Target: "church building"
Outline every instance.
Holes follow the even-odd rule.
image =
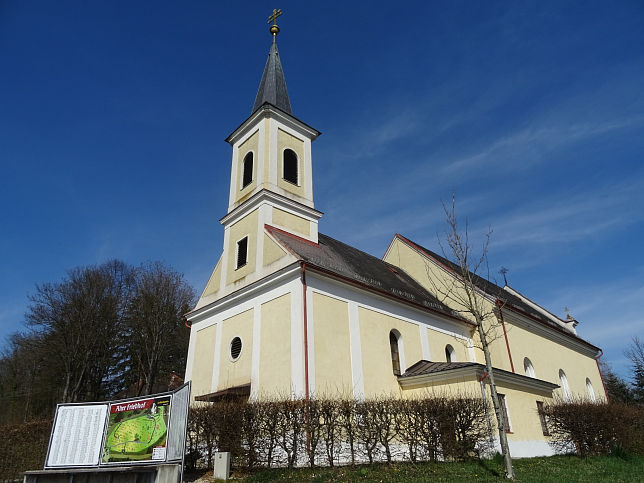
[[[478,348],[475,324],[458,307],[446,305],[436,297],[436,281],[450,280],[457,275],[452,262],[396,233],[382,260],[317,231],[322,214],[314,205],[312,143],[321,133],[293,115],[276,41],[278,27],[271,26],[272,42],[251,115],[225,139],[232,147],[228,211],[220,220],[224,228],[223,251],[194,309],[186,316],[191,329],[186,376],[192,383],[193,401],[214,401],[227,396],[258,398],[352,397],[361,400],[390,394],[405,398],[436,392],[489,397],[483,352]],[[509,423],[508,436],[513,457],[552,454],[547,442],[547,425],[539,408],[554,398],[604,400],[605,394],[597,360],[602,350],[579,337],[573,318],[561,319],[516,290],[474,277],[477,296],[494,312],[499,331],[490,348],[496,382]]]

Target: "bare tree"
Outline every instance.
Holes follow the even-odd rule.
[[[189,333],[184,327],[183,316],[191,308],[195,298],[193,290],[184,280],[182,275],[157,261],[141,266],[137,271],[132,297],[127,309],[125,325],[125,338],[126,370],[132,383],[139,383],[139,394],[150,394],[159,377],[169,375],[171,371],[181,372],[185,366]]]
[[[636,335],[632,340],[629,348],[625,351],[625,355],[630,359],[632,372],[633,372],[632,383],[632,396],[637,403],[644,404],[644,343]]]
[[[98,266],[72,269],[62,282],[37,285],[35,295],[31,297],[31,304],[26,315],[28,325],[33,331],[32,343],[40,343],[38,347],[51,369],[55,368],[59,376],[62,389],[60,400],[70,402],[105,397],[110,377],[114,374],[114,368],[117,362],[115,355],[118,351],[118,335],[121,331],[122,312],[125,305],[124,296],[129,278],[129,267],[118,261],[111,261]]]
[[[467,220],[463,231],[461,231],[456,214],[455,198],[453,195],[450,207],[443,203],[447,226],[444,243],[439,239],[444,258],[451,260],[450,267],[453,271],[452,275],[438,275],[428,273],[428,277],[438,298],[449,306],[474,323],[478,339],[473,345],[483,352],[485,360],[486,380],[489,387],[497,422],[500,445],[504,460],[506,478],[514,480],[514,470],[506,434],[507,422],[504,416],[496,386],[494,372],[489,344],[499,337],[497,329],[499,325],[497,300],[480,287],[486,287],[489,276],[487,261],[488,248],[492,230],[488,229],[479,255],[474,253],[470,242]],[[478,275],[485,271],[485,278]]]

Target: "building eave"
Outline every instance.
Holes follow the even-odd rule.
[[[479,363],[472,363],[464,367],[443,370],[436,372],[411,376],[402,375],[398,377],[398,381],[402,389],[408,389],[431,384],[440,383],[451,380],[469,380],[478,381],[483,379],[486,375],[485,366]],[[511,386],[534,392],[545,393],[551,394],[559,385],[543,380],[530,377],[494,368],[494,375],[495,381],[502,386]]]
[[[278,194],[272,191],[265,189],[261,189],[247,200],[236,207],[219,220],[222,225],[232,224],[256,208],[264,202],[268,202],[280,206],[284,207],[298,215],[311,220],[317,220],[323,216],[323,213],[290,198]]]
[[[279,270],[248,285],[228,294],[186,314],[186,319],[193,325],[202,321],[212,315],[229,308],[244,299],[253,296],[259,292],[289,279],[299,277],[300,263],[296,261]]]
[[[258,122],[262,118],[272,117],[295,130],[301,133],[312,140],[314,140],[322,133],[292,115],[285,112],[270,103],[265,102],[234,130],[225,140],[229,144],[233,145],[247,130]]]

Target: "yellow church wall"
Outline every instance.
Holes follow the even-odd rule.
[[[469,351],[465,340],[428,328],[428,340],[431,358],[432,361],[437,362],[446,362],[446,356],[445,349],[447,345],[451,345],[453,347],[455,354],[455,358],[451,362],[459,362],[470,361]],[[414,362],[410,362],[409,365]]]
[[[251,379],[252,356],[253,336],[253,309],[251,309],[229,318],[222,321],[221,338],[220,368],[218,378],[218,390],[250,383]],[[240,337],[242,341],[242,350],[238,358],[234,361],[231,360],[230,349],[230,344],[232,340],[236,336]]]
[[[221,279],[221,257],[220,257],[212,273],[202,294],[201,297],[205,297],[211,295],[215,293],[219,290]]]
[[[290,330],[291,332],[290,309],[291,299],[288,293],[261,305],[261,336],[259,370],[260,397],[273,398],[277,397],[290,398],[291,390],[290,377],[291,373]]]
[[[264,234],[263,253],[263,263],[265,267],[285,256],[286,252],[266,234]]]
[[[272,220],[274,224],[285,228],[308,237],[310,234],[310,222],[303,218],[284,211],[277,208],[273,208]]]
[[[208,394],[212,392],[212,379],[217,326],[215,324],[200,330],[196,333],[194,358],[192,374],[192,386],[191,393],[192,397]]]
[[[263,163],[264,161],[263,178],[262,183],[265,185],[269,185],[271,181],[270,180],[270,133],[271,131],[270,126],[273,121],[269,118],[264,119],[264,150]]]
[[[278,186],[301,197],[305,197],[305,189],[303,180],[310,174],[304,172],[304,142],[282,130],[278,129],[277,133],[278,173]],[[298,160],[298,186],[283,180],[283,151],[287,148],[291,149],[297,154]]]
[[[429,397],[471,397],[478,398],[482,397],[479,383],[471,378],[457,378],[431,383],[422,384],[416,387],[407,387],[402,390],[402,397],[406,399]]]
[[[359,307],[358,312],[359,319],[365,398],[381,395],[398,394],[400,389],[397,379],[392,370],[391,354],[389,342],[389,332],[395,328],[401,335],[403,351],[406,365],[409,366],[422,358],[422,349],[420,339],[420,332],[417,325],[406,321],[361,307]]]
[[[454,285],[452,276],[406,244],[396,238],[385,256],[384,260],[403,269],[431,293],[457,291],[459,286]],[[495,366],[505,370],[511,370],[509,358],[503,337],[502,328],[494,329],[496,340],[490,346],[491,355]],[[448,297],[444,303],[457,310],[465,310],[464,304],[458,303],[458,294],[455,300]],[[481,350],[474,349],[476,362],[484,363],[484,357]],[[484,299],[485,311],[491,311],[494,307]],[[437,360],[444,360],[444,345],[441,351]],[[478,341],[478,335],[473,330],[473,339]],[[460,314],[466,318],[470,318],[466,312]],[[437,352],[432,350],[433,358]],[[456,351],[456,346],[452,344]]]
[[[510,422],[510,431],[507,435],[510,441],[536,441],[545,440],[541,426],[537,408],[537,401],[547,403],[552,401],[552,398],[543,393],[530,392],[525,389],[512,388],[497,382],[497,392],[505,396],[507,409]],[[486,384],[486,394],[489,406],[491,420],[496,424],[496,417],[494,413],[489,387]]]
[[[242,279],[247,275],[255,271],[256,258],[257,236],[258,212],[255,210],[231,226],[230,230],[228,252],[227,275],[227,282],[230,283],[238,281]],[[248,236],[248,250],[247,263],[238,269],[236,269],[237,242],[245,236]]]
[[[315,364],[315,395],[320,396],[351,396],[353,388],[351,364],[348,303],[322,294],[313,293],[313,302],[314,340]]]
[[[488,328],[487,338],[493,366],[511,372],[512,366],[508,352],[507,347],[503,333],[503,329],[499,324],[496,327]],[[485,365],[485,358],[482,350],[476,347],[481,347],[478,331],[474,330],[473,335],[474,350],[476,361]],[[512,352],[514,367],[517,369],[516,361]],[[506,322],[506,330],[507,328],[507,320]],[[495,320],[497,324],[499,323]]]
[[[237,174],[238,186],[235,198],[235,202],[239,202],[247,198],[250,194],[257,186],[257,165],[259,161],[258,145],[259,135],[259,131],[256,131],[243,143],[239,146],[238,151]],[[253,171],[252,182],[242,189],[243,169],[243,160],[246,154],[251,151],[253,152]]]
[[[586,378],[590,379],[597,399],[605,399],[603,387],[595,360],[570,348],[535,334],[519,326],[509,323],[506,319],[507,332],[516,373],[524,375],[524,358],[529,358],[535,371],[536,378],[545,380],[560,385],[559,374],[560,368],[564,371],[573,396],[588,398],[588,393],[586,387]],[[562,389],[557,389],[554,393],[563,396]]]

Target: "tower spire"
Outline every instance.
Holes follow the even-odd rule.
[[[280,30],[275,21],[282,13],[281,9],[274,9],[272,14],[269,16],[268,23],[274,22],[270,29],[273,38],[268,57],[253,107],[252,112],[254,112],[265,103],[269,103],[287,113],[293,115],[287,90],[286,83],[276,43],[276,37]]]

